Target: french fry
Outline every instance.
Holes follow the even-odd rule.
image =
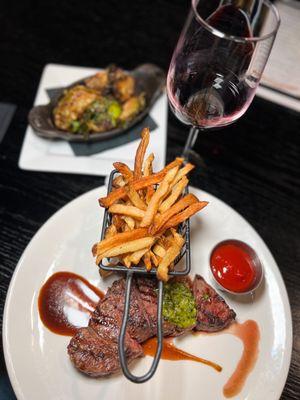
[[[97,253],[97,247],[98,243],[95,243],[92,247],[92,253],[93,257],[96,257]]]
[[[149,203],[151,199],[154,194],[155,191],[153,186],[148,186],[146,189],[146,197],[145,199],[147,204],[149,204]]]
[[[99,261],[104,258],[115,257],[121,254],[127,253],[134,252],[141,249],[152,246],[152,245],[155,241],[155,237],[148,237],[150,236],[139,239],[138,239],[124,243],[118,245],[108,250],[103,252],[96,257]]]
[[[165,236],[164,242],[166,250],[168,250],[170,247],[174,245],[175,241],[173,235],[169,233],[169,234]]]
[[[154,245],[152,249],[154,254],[162,258],[163,258],[166,252],[166,249],[165,251],[164,247],[157,243],[157,244]]]
[[[175,166],[168,171],[163,179],[162,183],[165,182],[169,184],[171,182],[172,182],[177,173],[179,169],[179,166]],[[152,198],[155,192],[153,186],[147,188],[146,197],[147,204],[149,205],[150,201]],[[165,195],[161,198],[163,199],[163,198]]]
[[[181,223],[185,220],[189,218],[197,212],[204,208],[208,203],[208,202],[203,201],[201,202],[195,203],[191,205],[181,212],[174,216],[166,222],[166,223],[157,234],[159,235],[161,232],[165,232],[168,228],[175,227]]]
[[[147,158],[144,163],[143,172],[143,176],[148,176],[152,174],[153,172],[152,164],[154,159],[154,155],[152,152]]]
[[[168,247],[168,243],[166,238],[164,234],[164,231],[159,238],[157,242],[157,244],[158,244],[166,250]]]
[[[168,269],[169,265],[173,262],[180,253],[182,245],[180,246],[176,244],[178,243],[174,243],[171,247],[169,247],[164,256],[160,262],[157,268],[157,278],[165,282],[169,280]]]
[[[173,261],[169,266],[169,268],[168,266],[169,271],[173,271],[175,266],[174,262]]]
[[[143,249],[136,251],[130,255],[130,261],[135,265],[139,263],[141,259],[144,255],[149,249],[147,248],[143,248]]]
[[[150,257],[151,261],[155,267],[157,267],[159,263],[159,261],[157,257],[153,252],[153,251],[148,252],[150,253]]]
[[[141,135],[142,139],[138,147],[136,154],[134,168],[134,177],[135,179],[143,177],[142,176],[142,169],[145,153],[149,143],[150,137],[150,133],[149,128],[144,128]]]
[[[150,252],[148,250],[143,257],[143,260],[147,271],[150,271],[152,268],[151,260],[150,256]]]
[[[152,222],[155,215],[157,211],[161,200],[165,195],[170,187],[166,181],[163,181],[159,186],[157,190],[156,190],[149,203],[147,209],[140,225],[141,227],[145,227],[150,225]]]
[[[179,166],[175,166],[175,167],[171,169],[168,171],[163,179],[163,181],[169,184],[174,180],[176,175],[177,175],[179,168]]]
[[[146,176],[136,180],[132,181],[132,187],[137,191],[146,187],[160,183],[164,178],[168,171],[176,166],[180,166],[184,160],[181,158],[176,158],[174,161],[167,165],[164,169],[157,173],[150,176]],[[117,201],[126,197],[127,195],[125,188],[119,188],[109,193],[106,197],[104,197],[99,199],[99,204],[104,207],[107,208],[113,204]]]
[[[96,254],[98,255],[114,247],[119,244],[125,243],[129,241],[146,237],[148,233],[146,228],[138,228],[134,230],[129,232],[122,232],[101,241],[101,242],[97,243]]]
[[[124,215],[125,216],[120,217],[126,222],[126,226],[130,229],[127,230],[133,230],[135,227],[135,221],[132,217]]]
[[[133,178],[133,173],[129,167],[124,163],[120,162],[116,162],[112,164],[120,173],[127,182],[130,182]],[[118,178],[117,176],[116,180]]]
[[[113,236],[117,233],[117,229],[115,225],[112,224],[110,225],[106,228],[105,234],[105,238],[109,238]]]
[[[177,232],[176,231],[174,228],[172,228],[170,229],[174,239],[174,242],[181,248],[183,246],[184,242],[184,238]]]
[[[147,206],[141,198],[137,191],[129,184],[129,185],[125,187],[126,192],[128,197],[133,205],[138,208],[145,211],[147,208]]]
[[[193,170],[195,166],[190,163],[187,163],[184,167],[180,169],[174,179],[170,185],[171,188],[186,175],[191,171]]]
[[[115,178],[114,178],[113,182],[113,186],[117,188],[122,187],[124,187],[126,184],[122,175],[120,175]]]
[[[127,268],[130,268],[131,266],[131,262],[130,258],[131,256],[130,254],[126,254],[126,255],[122,257],[122,260],[124,264]]]
[[[124,225],[124,221],[122,219],[120,215],[113,215],[112,218],[112,225],[114,225],[115,226],[117,231],[120,232],[122,229]]]
[[[111,224],[106,229],[105,234],[105,238],[107,239],[113,237],[116,233],[117,235],[117,230],[115,225]],[[113,273],[112,271],[108,271],[101,268],[99,268],[99,273],[102,278],[105,278],[109,276]],[[109,266],[114,266],[117,264],[112,263],[109,263]],[[97,244],[93,246],[95,246],[97,252]],[[94,252],[93,253],[94,255]]]
[[[180,157],[176,157],[175,160],[174,160],[163,168],[159,173],[165,173],[169,170],[175,167],[175,166],[179,166],[180,167],[183,163],[184,159]]]
[[[155,219],[153,225],[150,227],[149,232],[153,235],[158,231],[159,231],[164,224],[172,217],[180,212],[192,204],[198,202],[198,201],[197,197],[192,194],[188,194],[182,198],[166,211]]]
[[[160,183],[163,179],[167,172],[164,171],[147,177],[143,177],[139,179],[132,182],[132,186],[136,191],[147,187],[153,185]],[[127,195],[127,193],[124,187],[121,187],[111,192],[105,197],[99,199],[99,204],[104,207],[107,208],[113,204],[117,201],[121,199],[124,199]]]
[[[121,204],[114,204],[109,208],[109,212],[113,214],[117,214],[129,216],[135,218],[142,221],[145,216],[145,211],[141,210],[138,208],[134,206],[132,206]]]
[[[169,209],[176,201],[179,197],[189,182],[185,175],[181,180],[177,182],[177,183],[173,188],[171,193],[162,203],[159,208],[159,212],[163,213]]]

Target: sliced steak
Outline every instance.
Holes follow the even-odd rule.
[[[148,314],[141,299],[141,295],[136,284],[136,280],[133,279],[131,288],[130,305],[129,315],[127,328],[129,335],[140,343],[143,342],[153,335],[152,332],[153,331],[150,319]],[[114,282],[111,288],[109,288],[104,300],[105,300],[103,305],[101,301],[96,308],[101,310],[102,314],[106,312],[104,308],[114,306],[123,316],[125,293],[125,286],[126,282],[123,278]]]
[[[123,315],[125,291],[125,279],[122,278],[114,282],[107,292],[105,296],[98,304],[90,319],[88,327],[79,329],[70,342],[68,349],[69,356],[75,367],[86,374],[94,377],[107,375],[120,370],[118,351],[118,339]],[[156,335],[157,323],[157,283],[155,279],[142,277],[133,279],[131,293],[131,304],[127,329],[125,339],[125,348],[128,364],[134,359],[143,356],[143,351],[140,343]],[[235,317],[234,311],[230,309],[223,299],[205,282],[203,278],[197,275],[192,283],[189,277],[175,280],[185,283],[192,291],[195,297],[197,309],[197,325],[182,329],[167,321],[163,321],[163,330],[164,336],[177,336],[193,329],[208,331],[217,331],[226,327]]]
[[[136,280],[136,284],[139,291],[142,302],[147,313],[149,318],[151,329],[151,334],[148,338],[153,337],[151,336],[156,336],[157,332],[157,284],[156,280],[149,278],[139,278]],[[176,335],[176,326],[168,321],[163,321],[163,332],[164,336],[171,336],[172,334]]]
[[[144,308],[147,314],[151,331],[149,338],[156,335],[157,323],[157,284],[154,279],[146,278],[137,278],[135,281],[136,286],[140,294],[140,298]]]
[[[197,313],[197,324],[195,329],[199,331],[213,332],[221,330],[228,326],[235,318],[236,316],[235,312],[228,306],[223,298],[200,276],[196,274],[193,284],[193,293],[196,301]]]
[[[104,376],[118,371],[120,368],[118,353],[118,346],[117,342],[110,340],[110,337],[104,338],[96,333],[94,329],[89,327],[85,328],[80,328],[71,340],[68,346],[68,353],[72,362],[77,369],[84,373],[94,377]],[[143,351],[140,345],[133,339],[129,338],[125,345],[127,358],[128,362],[138,357],[143,356]]]
[[[146,311],[149,317],[152,329],[152,335],[148,337],[156,336],[157,332],[157,283],[156,279],[148,278],[136,278],[136,284],[138,289]],[[170,322],[166,320],[163,320],[163,336],[177,336],[181,335],[187,331],[192,330],[193,326],[185,329],[179,328],[175,324]],[[176,278],[176,280],[185,283],[190,289],[192,285],[192,281],[188,278]]]
[[[81,328],[72,339],[68,347],[68,352],[72,362],[79,370],[89,375],[94,377],[107,375],[118,371],[120,368],[118,352],[118,339],[122,321],[125,289],[123,279],[114,282],[112,286],[108,291],[106,295],[98,304],[90,319],[88,328]],[[125,342],[125,352],[129,363],[134,359],[144,355],[143,351],[138,342],[129,333],[137,333],[137,337],[143,342],[145,334],[142,328],[137,326],[138,319],[128,325],[129,329],[126,331]],[[136,310],[136,300],[132,299],[135,309],[138,313],[141,322],[143,320],[143,315],[141,310]]]

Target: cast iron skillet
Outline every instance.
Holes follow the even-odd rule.
[[[87,139],[83,134],[76,134],[60,130],[54,125],[53,118],[53,110],[64,91],[76,85],[84,83],[84,80],[77,81],[67,87],[57,89],[51,101],[46,105],[41,105],[33,107],[29,113],[28,118],[29,123],[38,136],[49,139],[60,139],[77,142],[91,142],[109,139],[121,134],[132,127],[143,119],[149,112],[156,99],[160,96],[164,88],[165,82],[165,75],[163,70],[152,64],[143,64],[131,71],[127,71],[136,79],[136,88],[137,93],[145,92],[146,105],[143,111],[134,118],[125,128],[121,127],[104,132],[98,133],[93,133],[89,134]]]

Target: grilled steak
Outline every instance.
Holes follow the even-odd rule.
[[[71,340],[67,350],[71,360],[77,369],[91,376],[104,376],[115,372],[120,369],[118,353],[118,338],[123,315],[125,291],[125,281],[123,278],[114,282],[107,292],[105,296],[98,304],[92,315],[87,328],[80,328]],[[157,321],[157,304],[156,281],[150,278],[137,278],[132,280],[131,297],[131,303],[125,341],[125,347],[128,363],[134,359],[143,356],[143,351],[140,343],[156,335]],[[198,274],[193,282],[188,278],[181,279],[192,291],[196,300],[197,312],[197,325],[185,329],[179,328],[174,324],[165,320],[163,324],[164,336],[177,336],[193,329],[208,331],[215,331],[223,329],[235,318],[235,313],[229,308],[225,302]]]
[[[157,306],[156,281],[152,279],[148,278],[136,278],[136,285],[140,294],[141,299],[150,321],[152,329],[152,333],[147,339],[151,337],[156,335],[157,329]],[[164,336],[177,336],[184,333],[187,330],[178,327],[174,324],[164,319],[163,324],[163,332]],[[187,284],[183,279],[181,281]],[[190,331],[193,327],[188,328]]]
[[[144,306],[143,301],[141,301],[141,296],[136,284],[136,280],[133,280],[131,289],[130,306],[128,326],[128,332],[131,337],[140,343],[146,340],[153,335],[153,330],[149,316]],[[96,317],[95,323],[98,324],[98,320],[102,318],[103,313],[110,315],[113,313],[123,314],[125,293],[125,279],[121,279],[114,282],[112,286],[108,290],[104,299],[100,301],[95,311]],[[89,325],[94,326],[90,323],[94,321],[94,314]]]
[[[86,328],[80,328],[71,340],[68,348],[68,352],[71,360],[77,369],[84,373],[94,377],[104,376],[118,371],[120,368],[118,353],[118,343],[109,336],[105,338],[101,336],[91,326]],[[125,340],[125,349],[128,362],[143,355],[142,347],[134,340],[128,336]]]
[[[193,282],[193,293],[196,301],[197,313],[197,324],[195,329],[199,331],[213,332],[221,330],[228,326],[235,318],[236,314],[226,303],[222,297],[209,285],[206,282],[200,275],[196,275]]]

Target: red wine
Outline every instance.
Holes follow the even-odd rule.
[[[246,75],[247,70],[250,64],[254,48],[252,43],[235,41],[217,37],[195,20],[190,25],[185,34],[185,41],[180,41],[173,57],[168,75],[167,87],[171,107],[176,115],[182,122],[200,127],[215,127],[229,124],[242,115],[248,107],[255,93],[257,82]],[[246,14],[241,10],[231,5],[227,5],[217,9],[206,21],[211,26],[226,34],[241,37],[251,37],[250,25]]]

